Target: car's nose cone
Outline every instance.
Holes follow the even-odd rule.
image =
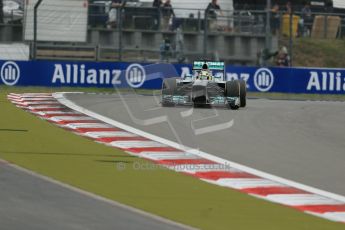
[[[192,90],[192,99],[194,103],[201,104],[205,104],[207,100],[207,87],[205,85],[201,85],[201,84],[199,85],[193,85]]]

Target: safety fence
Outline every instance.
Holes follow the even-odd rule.
[[[62,0],[58,2],[52,0],[28,1],[27,5],[8,11],[5,16],[5,22],[0,24],[0,42],[25,42],[31,46],[31,59],[110,61],[148,62],[171,62],[176,63],[190,62],[201,57],[212,59],[219,59],[235,65],[253,65],[260,64],[260,53],[265,48],[272,52],[279,50],[279,46],[286,45],[291,58],[294,47],[294,38],[299,37],[314,39],[325,39],[344,38],[345,30],[345,15],[320,12],[312,12],[308,15],[300,11],[295,11],[289,14],[283,11],[273,13],[269,10],[248,10],[244,9],[210,12],[205,9],[191,8],[173,8],[173,13],[166,9],[151,7],[152,3],[148,5],[140,5],[134,3],[116,7],[111,6],[110,1],[93,1],[89,4],[82,0]],[[277,44],[281,40],[288,41],[283,44]],[[38,1],[42,3],[37,6],[35,13],[35,5]],[[23,29],[21,22],[26,22]],[[266,67],[270,63],[263,63]]]
[[[118,62],[114,63],[88,62],[24,61],[0,61],[0,84],[11,86],[34,86],[57,87],[65,86],[68,87],[100,87],[135,88],[160,89],[164,78],[173,77],[184,77],[191,74],[191,65],[185,64],[159,64]],[[306,93],[307,94],[345,94],[345,69],[281,68],[263,68],[226,66],[226,80],[238,79],[240,78],[246,80],[249,91],[256,92]]]
[[[205,9],[201,9],[196,6],[193,8],[184,8],[172,7],[172,11],[162,8],[151,7],[152,3],[142,5],[142,3],[128,1],[128,3],[120,7],[113,7],[110,1],[92,1],[74,0],[70,1],[62,0],[57,5],[56,1],[47,0],[43,0],[37,10],[43,15],[39,16],[47,22],[54,22],[55,19],[61,19],[61,15],[73,24],[87,25],[91,28],[128,29],[151,30],[173,30],[180,26],[184,31],[193,32],[203,31],[206,23],[211,30],[227,32],[246,32],[252,34],[265,33],[266,21],[267,13],[270,13],[270,27],[277,27],[282,34],[288,35],[289,31],[289,15],[284,11],[273,12],[264,10],[241,9],[231,10],[224,10],[212,12]],[[345,15],[341,13],[335,13],[316,11],[304,12],[300,9],[292,12],[293,35],[308,36],[312,36],[312,30],[315,30],[315,36],[321,36],[325,38],[336,37],[344,37]],[[26,1],[26,5],[20,1],[4,1],[3,12],[0,13],[0,23],[10,25],[18,25],[26,21],[33,23],[33,6],[39,1]],[[69,17],[65,17],[69,12],[77,13],[83,9],[87,9],[88,19],[81,17],[83,21],[73,20]],[[71,2],[79,2],[80,6],[75,8],[71,7]]]
[[[206,9],[192,8],[187,9],[183,8],[173,8],[174,15],[167,14],[162,8],[128,6],[124,7],[113,8],[99,0],[99,4],[89,4],[89,26],[97,28],[102,27],[112,28],[116,30],[127,29],[152,30],[156,31],[158,30],[173,31],[180,26],[183,31],[192,32],[198,32],[206,30],[231,33],[266,34],[267,10],[226,10],[218,11],[214,17]],[[306,13],[302,11],[295,11],[289,14],[285,11],[280,11],[273,13],[269,10],[269,19],[271,30],[275,35],[277,31],[281,35],[289,36],[291,22],[293,36],[299,36],[317,38],[342,38],[345,34],[345,14],[338,13],[314,12]]]

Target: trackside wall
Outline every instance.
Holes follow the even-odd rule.
[[[42,61],[0,61],[0,85],[19,86],[74,87],[125,87],[155,89],[160,89],[163,78],[179,76],[184,76],[191,73],[191,65],[185,64],[177,64],[173,65],[165,64],[132,63],[119,62],[113,63],[87,62]],[[227,80],[242,78],[247,81],[248,91],[257,92],[303,93],[310,94],[345,94],[345,69],[301,68],[270,68],[242,67],[226,66],[226,73]]]

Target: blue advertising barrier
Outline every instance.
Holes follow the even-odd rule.
[[[191,73],[191,65],[185,64],[146,64],[119,62],[112,63],[86,62],[26,61],[0,61],[0,84],[15,86],[76,87],[125,87],[155,89],[161,89],[162,79],[170,77],[185,76]],[[241,78],[247,81],[248,90],[254,92],[306,93],[329,94],[341,94],[345,93],[345,69],[298,68],[270,68],[242,67],[226,66],[226,76],[228,80]]]

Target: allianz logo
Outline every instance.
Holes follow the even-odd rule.
[[[274,82],[274,76],[271,70],[267,68],[261,68],[257,70],[254,75],[254,84],[258,91],[262,92],[266,92],[270,90],[273,86]]]
[[[14,62],[12,61],[6,61],[1,67],[0,72],[0,76],[2,80],[3,83],[9,86],[13,86],[16,85],[20,78],[20,74],[21,75],[19,66]]]
[[[139,88],[145,83],[146,79],[146,72],[143,66],[139,64],[132,64],[126,68],[126,78],[127,84],[133,88]]]
[[[96,84],[94,85],[101,84],[121,84],[121,81],[119,79],[121,74],[121,70],[111,69],[113,70],[107,69],[86,69],[84,64],[79,65],[77,64],[64,64],[66,65],[58,64],[54,64],[54,72],[52,80],[53,84],[57,83],[64,84]]]
[[[52,83],[54,84],[58,83],[63,84],[79,84],[110,85],[118,85],[122,84],[122,80],[121,76],[125,76],[128,85],[134,88],[138,88],[142,86],[146,79],[146,73],[144,67],[139,64],[132,64],[128,66],[126,70],[112,69],[98,69],[88,68],[83,64],[54,64],[54,71],[52,79]],[[122,74],[123,71],[126,74]]]
[[[311,71],[310,73],[310,77],[308,82],[307,89],[309,91],[313,90],[320,91],[345,91],[345,76],[343,79],[341,72],[321,72]]]

